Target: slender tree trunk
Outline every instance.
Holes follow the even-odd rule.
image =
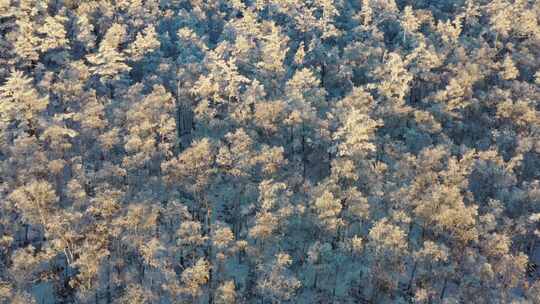
[[[24,239],[25,247],[28,243],[28,238],[29,228],[29,224],[27,224],[25,223],[24,225],[25,229],[24,227],[25,231],[25,237]]]
[[[339,274],[341,270],[340,269],[339,265],[336,265],[336,270],[334,274],[334,285],[332,291],[332,303],[334,303],[336,302],[335,298],[336,296],[336,292],[338,280]]]
[[[305,182],[306,178],[306,164],[305,147],[305,137],[306,136],[302,135],[302,170],[303,182]]]
[[[534,237],[530,239],[528,243],[527,254],[529,255],[533,254],[536,246],[536,237]]]
[[[191,143],[191,131],[194,127],[193,125],[193,121],[190,110],[187,105],[183,102],[180,94],[181,88],[180,81],[177,81],[176,104],[176,125],[177,137],[180,143],[180,147],[177,147],[177,154]]]
[[[321,87],[324,88],[325,86],[326,67],[327,66],[323,63],[321,63]]]
[[[412,273],[407,286],[407,290],[410,291],[412,287],[412,283],[413,283],[417,267],[417,261],[415,261],[413,265]]]
[[[412,239],[411,232],[414,226],[414,222],[412,220],[409,225],[409,228],[407,234],[409,248],[411,245],[411,241]]]
[[[305,148],[305,126],[303,121],[302,124],[302,136],[301,140],[302,150],[302,172],[303,182],[305,182],[306,178],[306,164],[307,160]]]
[[[106,303],[109,304],[112,302],[112,297],[110,287],[111,280],[110,265],[110,255],[107,259],[107,277],[106,296]]]
[[[294,155],[295,154],[295,150],[293,145],[292,144],[294,140],[294,126],[291,126],[290,129],[290,138],[289,142],[291,146],[291,155]]]
[[[331,174],[332,170],[332,153],[330,152],[328,152],[328,173]]]
[[[442,290],[441,289],[440,300],[442,301],[444,298],[447,286],[447,280],[449,280],[445,277]]]

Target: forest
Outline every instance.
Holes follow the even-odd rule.
[[[182,303],[205,304],[331,304],[423,303],[428,304],[540,304],[540,0],[0,0],[0,304],[165,304]]]

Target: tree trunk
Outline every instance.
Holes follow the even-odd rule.
[[[303,182],[305,182],[306,178],[306,163],[307,161],[305,145],[306,140],[305,139],[305,126],[303,121],[302,124],[302,137],[301,141],[302,147],[302,172]]]
[[[28,243],[28,238],[29,228],[29,224],[24,224],[25,230],[25,234],[24,243],[25,247]]]
[[[447,278],[444,279],[443,287],[441,291],[440,297],[441,303],[443,299],[444,299],[445,293],[447,286]]]
[[[110,287],[111,278],[110,267],[110,256],[108,256],[107,259],[107,277],[106,296],[106,303],[109,304],[112,302],[112,297]]]
[[[415,261],[413,265],[413,267],[412,271],[411,276],[408,283],[407,288],[408,291],[411,291],[413,280],[414,282],[414,279],[417,267],[417,261]]]
[[[176,104],[176,116],[177,136],[180,143],[180,147],[177,150],[178,153],[186,147],[190,145],[191,141],[191,132],[193,128],[193,119],[192,115],[191,110],[182,100],[180,95],[181,87],[180,81],[177,81]]]

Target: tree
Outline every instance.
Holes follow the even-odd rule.
[[[519,71],[515,66],[514,62],[510,56],[506,56],[502,64],[502,70],[500,73],[501,77],[505,80],[510,80],[514,79],[519,75]]]
[[[290,201],[292,194],[285,183],[273,181],[274,180],[264,180],[259,185],[259,200],[258,198],[259,207],[255,217],[253,225],[249,230],[249,236],[260,242],[260,248],[265,249],[269,244],[268,240],[277,237],[276,232],[283,229],[287,219],[294,211]]]
[[[317,143],[324,143],[323,139],[325,134],[321,132],[317,132],[323,124],[321,117],[326,109],[326,101],[325,97],[326,93],[324,89],[319,87],[320,82],[311,70],[307,69],[303,69],[296,72],[292,78],[286,83],[287,101],[288,107],[287,111],[288,115],[285,122],[290,128],[291,143],[289,143],[295,162],[301,166],[302,178],[306,179],[308,172],[307,172],[309,152],[310,148],[315,149]]]
[[[35,224],[39,224],[46,227],[50,223],[46,219],[55,211],[58,198],[51,184],[46,181],[43,180],[39,181],[33,181],[26,185],[16,189],[10,194],[9,198],[22,213],[24,215],[25,219]]]
[[[11,4],[11,0],[4,0],[0,2],[0,16],[2,20],[0,23],[0,30],[2,33],[2,37],[0,40],[0,48],[2,55],[0,55],[0,62],[2,66],[0,69],[0,74],[3,78],[8,74],[10,69],[13,68],[13,59],[15,55],[13,49],[14,49],[12,36],[15,32],[14,30],[16,27],[16,18],[17,8]]]
[[[301,285],[300,281],[293,276],[287,268],[292,262],[291,257],[285,253],[278,253],[271,265],[263,265],[262,273],[257,282],[257,287],[263,299],[268,299],[273,302],[286,301],[290,299],[294,294],[294,293]]]
[[[279,26],[273,23],[263,24],[262,32],[257,38],[263,41],[260,52],[260,60],[257,64],[258,70],[258,79],[264,87],[269,96],[275,96],[273,92],[279,92],[283,77],[286,75],[286,71],[284,67],[284,62],[288,49],[288,37],[282,34]]]
[[[131,70],[131,67],[127,65],[125,56],[120,48],[123,43],[125,42],[127,33],[125,26],[118,24],[113,24],[108,30],[100,44],[97,53],[87,55],[87,59],[92,65],[90,71],[100,76],[100,81],[108,85],[110,90],[113,86],[109,81],[120,80],[121,76]],[[111,90],[110,96],[114,95]]]
[[[129,105],[130,109],[126,112],[126,122],[129,136],[126,141],[124,147],[127,153],[123,161],[125,168],[147,168],[150,161],[160,162],[158,160],[172,157],[175,146],[176,126],[176,122],[174,116],[174,103],[172,95],[162,86],[154,86],[150,94],[146,96],[142,95],[142,85],[135,85],[130,89],[130,93],[133,97],[133,103]]]
[[[65,50],[70,49],[67,32],[64,25],[69,19],[66,17],[59,14],[53,17],[47,16],[40,28],[37,29],[37,33],[44,36],[40,42],[41,53],[53,52],[57,51],[57,54],[50,54],[52,60],[61,63],[66,61],[66,57],[70,56]]]
[[[372,293],[372,298],[377,298],[381,296],[381,291],[388,290],[395,290],[398,288],[399,278],[403,271],[404,262],[402,258],[407,252],[406,233],[399,227],[390,222],[387,218],[383,218],[375,223],[369,232],[369,244],[370,250],[373,254],[371,263],[373,263],[370,268],[370,277],[374,286]]]
[[[210,181],[215,172],[214,161],[215,163],[215,148],[212,142],[207,137],[191,144],[193,145],[185,150],[177,157],[162,163],[162,169],[165,174],[165,180],[170,183],[179,182],[187,190],[200,197],[203,190]]]
[[[403,42],[405,45],[406,39],[406,34],[409,33],[413,33],[418,29],[420,25],[418,20],[417,19],[414,15],[413,10],[411,6],[406,6],[403,11],[403,17],[402,15],[401,25],[403,29]]]
[[[38,61],[39,57],[39,51],[41,42],[41,38],[35,34],[32,22],[28,17],[24,18],[21,18],[16,21],[17,25],[17,34],[14,39],[15,39],[13,44],[15,49],[15,54],[19,57],[19,61],[23,62],[27,65],[32,64]]]
[[[371,142],[374,136],[376,129],[382,125],[382,121],[373,120],[370,116],[370,111],[374,106],[373,98],[366,92],[356,87],[347,97],[340,102],[335,115],[338,121],[338,128],[334,134],[334,139],[338,142],[336,148],[339,156],[346,157],[350,157],[354,159],[364,156],[376,150],[376,146]]]
[[[77,16],[75,23],[75,37],[79,43],[81,43],[84,51],[88,52],[94,49],[96,42],[96,37],[94,33],[93,34],[94,27],[86,15]]]
[[[129,303],[140,304],[146,304],[151,303],[157,299],[152,295],[147,289],[142,286],[134,285],[129,285],[123,296],[119,299],[119,303],[125,304]]]
[[[218,288],[218,295],[216,298],[216,303],[221,304],[229,304],[236,303],[236,294],[234,281],[228,281],[224,283]]]
[[[31,134],[35,134],[39,126],[39,114],[47,108],[49,101],[47,96],[43,96],[34,88],[32,78],[26,76],[20,71],[13,71],[8,79],[0,88],[0,97],[1,121],[9,128],[9,124],[16,124],[11,126],[11,128],[16,127],[15,134],[21,131],[25,131]],[[9,141],[13,140],[12,136]]]
[[[409,84],[413,80],[413,76],[408,72],[407,63],[399,54],[392,52],[386,55],[384,59],[384,63],[379,66],[377,66],[373,72],[373,78],[381,82],[375,84],[371,84],[367,87],[373,87],[377,89],[380,94],[390,100],[396,100],[398,103],[403,102],[403,98],[409,93],[410,88]]]
[[[133,60],[142,60],[143,56],[150,52],[155,51],[160,48],[160,42],[158,39],[155,27],[151,26],[147,26],[142,32],[137,34],[135,41],[130,45],[130,49],[126,52],[131,55]]]
[[[319,219],[322,223],[324,228],[334,232],[341,226],[343,225],[343,221],[339,217],[341,212],[342,206],[339,200],[337,200],[331,192],[326,191],[320,197],[316,199],[314,207]]]
[[[181,275],[181,279],[185,287],[185,292],[193,298],[195,298],[200,295],[202,291],[201,288],[208,282],[210,266],[208,262],[200,258],[192,267],[187,268],[183,271]]]

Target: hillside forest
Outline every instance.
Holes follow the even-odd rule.
[[[0,0],[0,304],[155,304],[400,303],[451,304],[540,304],[540,0]]]

